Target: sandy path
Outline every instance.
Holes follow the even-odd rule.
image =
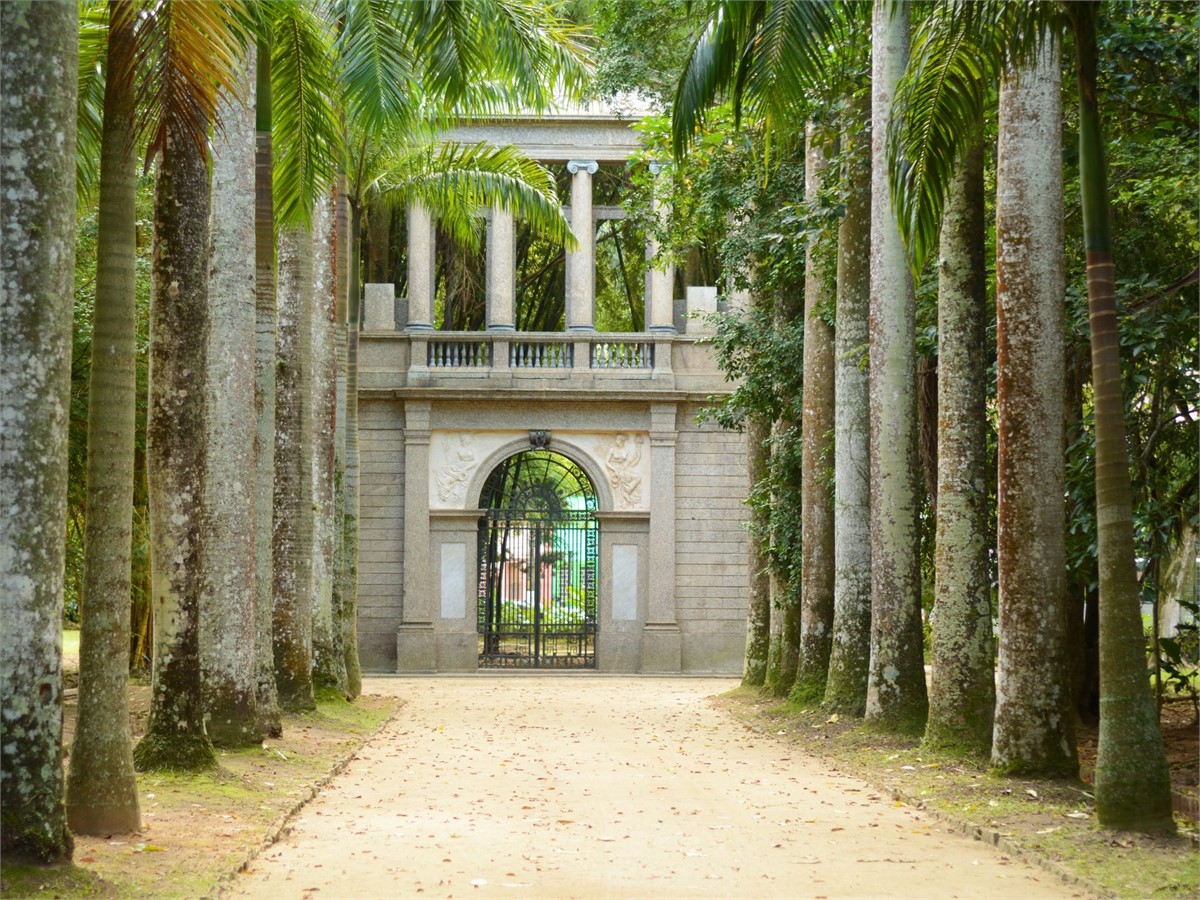
[[[1073,896],[1050,876],[1014,861],[977,842],[947,833],[921,812],[895,804],[861,782],[828,772],[820,763],[799,754],[748,730],[705,699],[735,686],[734,680],[519,676],[373,679],[365,690],[402,696],[410,700],[393,723],[303,812],[291,834],[257,860],[251,872],[238,877],[233,896],[274,898],[395,897],[921,897],[1024,898]]]

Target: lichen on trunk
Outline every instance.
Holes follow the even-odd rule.
[[[1039,56],[1026,67],[1005,74],[1000,91],[996,213],[998,489],[999,648],[992,763],[998,770],[1030,774],[1074,776],[1078,770],[1067,668],[1065,596],[1063,416],[1063,262],[1060,77],[1058,40],[1047,36]]]
[[[58,2],[0,4],[0,98],[4,111],[0,126],[0,224],[4,245],[0,260],[0,388],[0,492],[6,509],[0,519],[0,618],[5,632],[0,648],[0,848],[6,862],[52,863],[70,859],[72,847],[64,813],[61,756],[62,716],[61,632],[64,582],[63,524],[66,518],[67,462],[75,227],[75,125],[77,69],[77,4]]]
[[[921,500],[917,469],[915,371],[915,298],[907,258],[892,206],[887,182],[886,141],[895,87],[908,61],[908,5],[875,0],[872,36],[872,100],[871,305],[869,336],[871,535],[871,647],[866,705],[866,720],[886,730],[918,734],[923,732],[927,711],[921,624],[918,515]]]

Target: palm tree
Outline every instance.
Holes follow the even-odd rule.
[[[148,40],[139,50],[139,68],[148,78],[143,116],[154,125],[147,157],[160,157],[155,199],[154,292],[151,309],[151,387],[147,437],[155,632],[151,706],[146,734],[134,750],[135,765],[142,770],[209,768],[216,764],[213,749],[204,727],[199,647],[199,601],[203,589],[202,546],[205,535],[202,518],[207,458],[204,445],[206,398],[202,375],[207,371],[209,218],[210,194],[206,139],[216,116],[218,89],[234,83],[240,55],[241,4],[198,4],[167,1],[154,8],[144,32]]]
[[[866,124],[869,114],[864,93],[849,103],[841,134],[847,160],[845,213],[839,227],[838,244],[835,349],[835,450],[834,535],[835,555],[834,612],[831,657],[823,706],[833,712],[861,716],[865,713],[870,646],[870,577],[871,567],[869,467],[869,406],[867,376],[861,357],[868,340],[870,289],[870,211],[869,207],[870,141]]]
[[[935,236],[949,174],[962,153],[970,128],[999,72],[1029,60],[1046,40],[1069,31],[1076,49],[1079,104],[1080,178],[1088,263],[1088,292],[1092,342],[1093,399],[1097,450],[1096,498],[1100,537],[1101,722],[1096,775],[1097,812],[1104,825],[1152,832],[1172,830],[1169,774],[1144,671],[1144,649],[1133,555],[1132,503],[1125,435],[1107,188],[1096,81],[1098,3],[1023,4],[954,2],[930,18],[930,34],[921,51],[933,64],[919,67],[907,99],[906,128],[892,137],[894,155],[903,152],[911,166],[893,172],[893,187],[915,265],[923,261]]]
[[[255,457],[255,260],[247,250],[255,240],[255,132],[253,94],[255,79],[255,48],[251,45],[241,55],[237,82],[222,90],[213,142],[211,240],[209,295],[211,326],[208,344],[206,452],[208,473],[204,494],[203,591],[200,602],[200,645],[204,712],[208,736],[219,746],[247,746],[260,743],[263,732],[257,707],[255,643],[256,628]]]
[[[825,461],[830,455],[830,441],[834,426],[834,349],[833,330],[822,318],[823,309],[835,293],[835,284],[815,251],[814,240],[806,251],[804,311],[801,516],[802,522],[800,616],[798,667],[791,698],[801,702],[820,702],[824,696],[831,652],[834,611],[834,539],[833,494]],[[814,203],[821,191],[829,169],[825,151],[831,135],[827,129],[809,124],[807,131],[805,195]]]
[[[128,652],[131,597],[131,568],[135,441],[136,383],[135,371],[136,311],[134,264],[136,253],[136,147],[132,69],[135,45],[133,5],[110,1],[108,6],[106,75],[104,82],[99,190],[99,221],[88,435],[88,499],[85,526],[85,608],[81,622],[78,712],[67,777],[67,818],[75,834],[125,833],[140,830],[141,822],[133,764],[128,711]]]
[[[985,755],[990,751],[995,697],[987,533],[986,364],[986,271],[984,257],[984,150],[981,136],[959,164],[944,215],[939,263],[938,330],[939,346],[935,595],[936,623],[932,636],[932,680],[925,743],[968,750]]]
[[[915,370],[915,303],[912,281],[888,191],[884,138],[888,130],[895,87],[908,63],[908,5],[877,1],[874,6],[872,44],[871,310],[869,334],[870,455],[872,572],[871,656],[865,718],[891,730],[920,733],[924,727],[927,710],[920,614],[919,515],[920,493],[917,469]]]
[[[0,134],[0,189],[5,197],[0,219],[6,246],[0,266],[0,332],[4,344],[0,359],[0,420],[3,430],[0,483],[7,508],[0,520],[0,615],[7,630],[0,662],[3,711],[0,722],[0,801],[5,812],[0,847],[7,861],[55,862],[70,859],[72,846],[64,811],[61,757],[62,691],[60,642],[63,595],[63,525],[66,507],[71,310],[75,227],[75,137],[78,12],[74,0],[33,4],[0,4],[0,28],[5,46],[0,58],[0,96],[5,112]]]

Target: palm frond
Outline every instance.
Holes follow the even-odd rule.
[[[1059,28],[1057,4],[1017,4],[993,0],[973,2],[955,0],[936,6],[915,35],[909,68],[898,86],[888,137],[888,177],[894,207],[914,273],[919,272],[937,245],[945,196],[956,167],[980,127],[981,118],[1006,68],[1030,59],[1051,29]]]
[[[98,188],[100,153],[103,125],[103,103],[107,64],[108,4],[102,0],[85,0],[79,4],[79,28],[76,160],[77,173],[76,182],[77,201],[82,205],[88,202]]]
[[[431,143],[420,146],[397,147],[384,161],[379,175],[371,187],[395,203],[420,202],[439,217],[444,228],[466,246],[477,247],[480,239],[478,222],[481,211],[494,206],[510,211],[518,218],[526,220],[537,231],[574,248],[576,243],[556,197],[553,179],[546,169],[511,146],[497,147],[483,143],[472,145],[448,143],[437,146]]]
[[[273,4],[270,26],[271,36],[271,81],[274,145],[277,150],[274,161],[273,184],[276,221],[281,224],[308,225],[315,201],[329,190],[338,167],[342,136],[341,126],[333,102],[339,84],[333,62],[333,35],[325,20],[304,0],[286,0]]]
[[[358,127],[374,133],[395,122],[414,122],[419,119],[419,108],[414,99],[419,92],[419,62],[405,25],[409,22],[404,7],[393,0],[337,0],[331,7],[331,20],[336,24],[337,36],[333,46],[340,66],[339,77],[343,101],[348,119]]]
[[[239,0],[217,3],[159,0],[150,6],[140,18],[136,37],[135,64],[139,102],[138,133],[149,133],[147,165],[165,145],[168,133],[193,142],[206,157],[209,131],[216,120],[217,91],[222,88],[231,89],[240,68],[242,50],[251,38],[245,26],[249,19],[244,2]]]
[[[735,0],[713,0],[709,6],[708,21],[693,47],[676,91],[672,127],[673,148],[677,157],[684,156],[703,122],[704,112],[726,93],[731,97],[737,123],[748,112],[779,124],[804,118],[798,110],[816,87],[827,81],[833,69],[829,64],[828,44],[845,12],[842,5],[829,0],[742,2]]]

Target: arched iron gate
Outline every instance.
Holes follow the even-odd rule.
[[[480,506],[487,510],[479,521],[478,598],[479,664],[481,668],[594,668],[597,622],[598,526],[595,494],[585,473],[568,458],[548,450],[529,450],[507,459],[492,473],[483,489]]]

